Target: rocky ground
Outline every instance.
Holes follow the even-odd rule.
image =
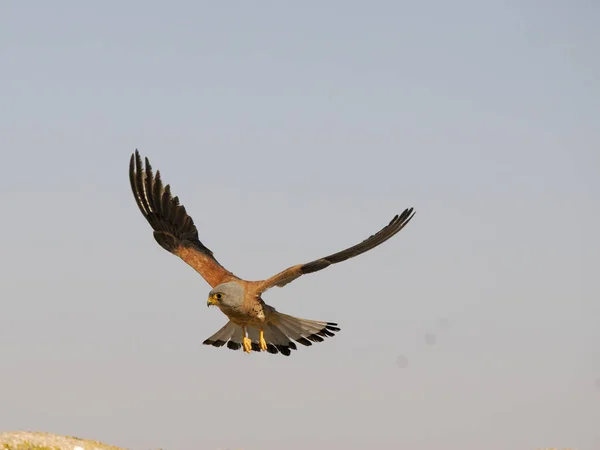
[[[105,444],[100,442],[82,439],[76,437],[56,435],[51,433],[19,431],[17,432],[0,432],[0,450],[127,450],[122,448]]]

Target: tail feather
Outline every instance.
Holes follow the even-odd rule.
[[[274,311],[275,317],[263,326],[264,338],[267,343],[267,352],[274,354],[280,353],[286,356],[290,355],[292,350],[298,350],[295,341],[305,346],[311,346],[313,342],[322,342],[325,338],[334,336],[336,332],[340,331],[336,323],[308,320],[291,316]],[[230,321],[212,336],[204,341],[203,344],[221,347],[226,344],[230,350],[239,350],[242,346],[242,327]],[[248,338],[252,341],[252,351],[260,352],[260,332],[258,328],[247,326]]]
[[[233,334],[231,338],[227,344],[227,347],[232,350],[239,350],[242,346],[243,331],[241,327],[237,325],[234,324],[235,329]]]
[[[312,345],[311,341],[314,342],[322,342],[324,337],[333,337],[335,332],[340,331],[336,323],[303,319],[280,313],[275,313],[278,314],[276,325],[280,329],[290,338],[303,345],[308,346]]]
[[[269,324],[265,330],[265,335],[269,335],[269,340],[277,346],[288,346],[291,350],[296,350],[297,348],[294,342],[290,340],[288,336],[280,329],[273,325]]]
[[[247,327],[247,333],[248,337],[252,342],[252,350],[255,351],[259,352],[260,350],[259,337],[259,331],[257,328],[251,327]]]
[[[298,334],[296,330],[293,329],[295,328],[293,325],[291,326],[284,322],[281,322],[276,326],[284,333],[288,336],[295,336]],[[309,340],[304,337],[294,337],[293,339],[297,342],[305,346],[311,346],[312,344]]]
[[[278,351],[287,356],[289,356],[291,350],[297,350],[295,343],[281,330],[274,325],[268,324],[264,331],[265,333],[265,340],[267,341],[268,345],[272,343]]]
[[[212,345],[216,347],[220,347],[227,343],[231,339],[235,333],[237,325],[236,325],[230,321],[218,331],[210,337],[206,339],[203,343],[205,345]],[[241,335],[241,328],[240,330],[240,337]]]

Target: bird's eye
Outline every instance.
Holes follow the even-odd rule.
[[[222,298],[222,294],[221,293],[217,293],[216,296],[217,299],[221,299]]]

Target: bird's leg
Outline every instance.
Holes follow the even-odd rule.
[[[251,339],[249,339],[246,335],[246,327],[243,327],[243,348],[245,352],[250,353],[251,353],[252,349],[252,344]]]
[[[260,329],[260,337],[259,341],[260,343],[260,347],[262,351],[267,351],[267,344],[264,338],[264,333],[262,329]]]

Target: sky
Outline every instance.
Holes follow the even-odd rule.
[[[203,449],[288,450],[323,449],[502,450],[547,448],[600,449],[600,280],[597,276],[600,259],[600,59],[600,3],[589,1],[343,1],[263,2],[5,1],[0,5],[0,147],[2,154],[0,260],[0,431],[31,430],[78,436],[138,450],[198,450]],[[263,279],[289,266],[322,257],[366,239],[408,206],[417,214],[400,233],[377,249],[264,294],[264,300],[286,314],[338,323],[342,330],[333,338],[286,356],[238,352],[201,345],[227,321],[219,310],[205,308],[209,286],[193,269],[158,246],[134,201],[127,174],[130,154],[136,149],[149,158],[194,219],[202,241],[229,270],[246,279]]]

